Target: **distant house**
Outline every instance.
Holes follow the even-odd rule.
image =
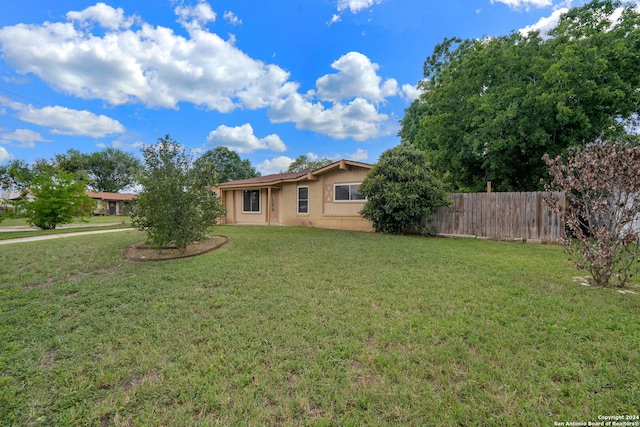
[[[347,160],[341,160],[324,167],[311,171],[276,174],[241,180],[232,181],[220,184],[217,191],[226,209],[226,215],[221,222],[228,224],[307,226],[324,228],[371,231],[372,223],[364,218],[359,213],[366,201],[358,188],[373,165]]]
[[[136,196],[135,194],[123,193],[99,192],[86,191],[86,194],[96,202],[96,205],[93,211],[93,215],[113,215],[118,216],[130,214],[132,209],[132,202]]]
[[[11,204],[16,202],[26,197],[31,200],[34,197],[27,191],[9,191],[4,193],[0,193],[0,214],[7,211],[14,211],[15,207]]]

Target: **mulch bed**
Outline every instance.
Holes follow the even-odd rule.
[[[128,246],[125,250],[125,255],[128,260],[140,262],[159,261],[191,257],[205,254],[214,250],[222,246],[227,243],[228,237],[216,235],[206,239],[189,244],[183,254],[177,247],[165,247],[159,250],[154,247],[148,246],[143,242],[139,242]]]

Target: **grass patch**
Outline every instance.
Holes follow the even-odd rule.
[[[463,239],[431,239],[303,228],[227,226],[214,231],[230,238],[227,245],[206,255],[158,263],[135,263],[124,260],[123,249],[145,236],[136,231],[0,246],[0,425],[211,425],[215,424],[284,425],[551,425],[557,421],[597,421],[597,415],[637,414],[640,402],[639,296],[577,285],[572,279],[576,274],[560,247]]]
[[[62,234],[80,231],[89,231],[128,228],[131,227],[131,219],[127,216],[92,216],[85,220],[77,219],[71,223],[52,230],[43,230],[35,228],[17,231],[13,231],[0,232],[0,240],[5,240],[26,237],[30,237],[55,234]],[[19,227],[28,226],[25,218],[7,218],[0,223],[0,228],[5,227]],[[114,225],[103,225],[105,224],[116,224]]]
[[[105,230],[114,229],[131,228],[131,224],[123,223],[122,224],[101,226],[99,225],[93,226],[87,225],[79,227],[68,226],[64,228],[59,228],[51,230],[30,230],[18,231],[0,232],[0,240],[7,240],[26,237],[42,236],[58,234],[74,233],[80,231],[84,232],[88,231]]]
[[[89,216],[91,217],[78,218],[74,219],[72,223],[68,224],[65,224],[65,226],[78,225],[95,224],[114,223],[130,223],[132,219],[128,216]],[[0,223],[0,227],[17,226],[30,226],[27,222],[26,218],[6,218]]]

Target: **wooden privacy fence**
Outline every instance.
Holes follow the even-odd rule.
[[[434,218],[434,224],[440,235],[451,236],[462,236],[501,240],[520,240],[541,243],[560,243],[563,225],[563,212],[557,213],[552,211],[544,200],[545,196],[553,194],[560,198],[561,206],[565,206],[565,194],[560,192],[551,193],[547,192],[508,192],[504,193],[457,193],[449,195],[452,202],[450,206],[440,208]]]

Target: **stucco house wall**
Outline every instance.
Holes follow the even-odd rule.
[[[268,213],[267,210],[272,208],[271,204],[267,201],[269,191],[265,188],[250,189],[260,191],[260,200],[259,205],[261,209],[257,212],[244,212],[242,208],[243,198],[243,189],[229,190],[223,192],[223,203],[226,208],[227,212],[224,222],[228,224],[251,225],[267,225],[267,215],[269,215],[269,222],[276,224],[280,223],[278,216],[273,211]],[[272,192],[277,192],[277,190],[272,190]]]
[[[359,213],[366,201],[334,201],[334,185],[339,184],[355,184],[363,181],[369,169],[359,168],[353,168],[349,171],[341,170],[334,170],[319,176],[316,181],[304,180],[294,183],[283,184],[282,195],[282,225],[289,225],[312,226],[323,228],[371,231],[372,227],[370,222],[361,217]],[[298,193],[298,187],[309,187],[309,206],[308,213],[297,213]]]
[[[372,165],[345,160],[341,160],[325,167],[310,172],[279,174],[221,184],[218,188],[227,213],[222,222],[228,224],[264,225],[304,226],[337,229],[372,231],[371,222],[363,218],[359,213],[366,201],[360,200],[335,201],[335,185],[346,184],[356,185],[363,181]],[[245,190],[260,191],[260,210],[256,212],[243,212],[243,194]],[[308,187],[308,213],[298,213],[298,191],[300,187]]]
[[[94,200],[95,204],[93,212],[94,215],[117,215],[115,216],[128,215],[131,213],[131,204],[136,196],[135,194],[125,193],[95,192],[86,191],[87,195]]]

